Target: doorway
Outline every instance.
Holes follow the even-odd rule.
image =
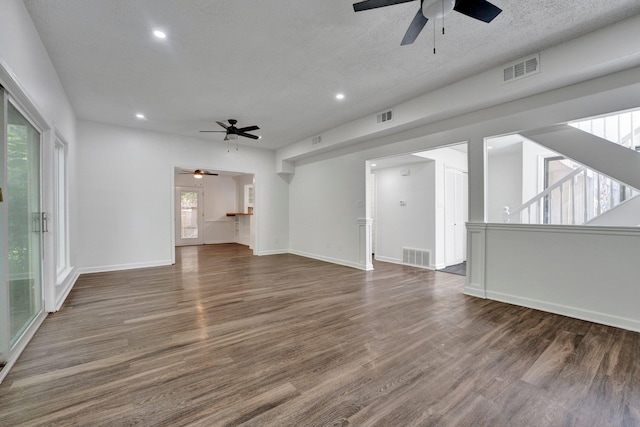
[[[201,165],[172,165],[172,225],[171,233],[176,246],[223,244],[236,243],[248,246],[251,250],[256,248],[256,224],[253,219],[258,203],[255,174],[251,173],[228,171]],[[204,173],[199,176],[195,174],[196,169]],[[172,254],[175,263],[175,249]]]
[[[466,142],[407,154],[369,160],[368,164],[371,176],[367,176],[367,207],[373,234],[375,260],[438,270],[466,261],[466,223],[468,216],[467,150]]]
[[[176,246],[180,246],[204,244],[204,201],[202,188],[176,187],[176,195],[175,200],[176,216]]]

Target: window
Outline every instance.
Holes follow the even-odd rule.
[[[56,138],[54,154],[54,208],[55,240],[56,268],[57,282],[60,283],[68,272],[70,264],[69,259],[68,236],[67,182],[66,144],[59,139]]]

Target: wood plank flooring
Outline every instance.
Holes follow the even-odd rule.
[[[176,266],[82,275],[61,311],[49,316],[0,388],[0,426],[184,426],[250,425],[262,426],[640,426],[640,334],[463,295],[464,277],[378,262],[370,273],[291,255],[253,257],[245,246],[214,245],[179,248]]]

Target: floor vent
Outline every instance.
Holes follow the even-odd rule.
[[[539,72],[539,54],[534,55],[534,56],[524,59],[511,64],[503,69],[503,81],[507,82],[519,79]]]
[[[321,143],[322,141],[322,136],[317,136],[312,138],[312,145],[316,145]]]
[[[407,265],[423,267],[429,267],[430,263],[430,251],[426,250],[411,248],[403,248],[403,264]]]
[[[384,112],[377,114],[376,123],[379,124],[387,122],[392,120],[393,118],[393,110],[389,110]]]

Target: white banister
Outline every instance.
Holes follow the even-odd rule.
[[[559,220],[555,223],[562,224],[580,225],[587,222],[629,199],[639,194],[637,190],[587,168],[580,166],[564,177],[513,211],[506,205],[503,211],[503,219],[505,223],[549,224],[554,222],[554,212],[558,214]],[[619,187],[619,197],[614,196],[613,187]],[[559,203],[554,203],[553,193],[559,194]],[[584,217],[577,219],[577,212],[582,212]],[[583,197],[581,201],[577,196],[580,192]],[[582,191],[576,187],[582,184]],[[569,195],[565,201],[565,194]]]

